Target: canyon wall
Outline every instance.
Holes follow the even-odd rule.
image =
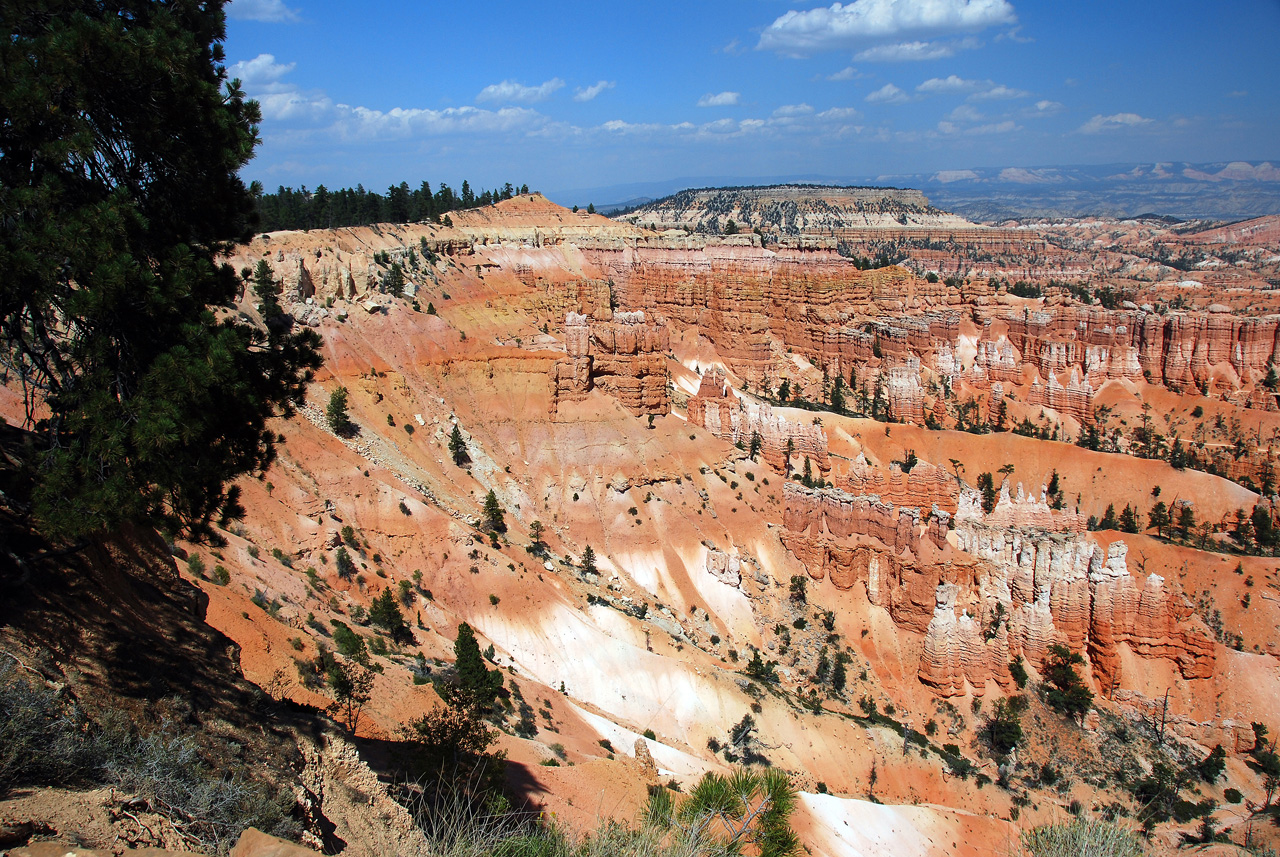
[[[669,372],[667,364],[669,345],[669,329],[664,323],[647,321],[643,312],[614,312],[610,321],[595,321],[582,314],[569,312],[564,320],[566,357],[556,362],[551,371],[553,414],[562,399],[583,398],[592,388],[598,388],[618,399],[622,406],[634,415],[662,415],[670,412]]]
[[[754,437],[760,441],[760,453],[771,466],[780,471],[787,472],[792,460],[809,459],[822,473],[831,470],[826,436],[819,425],[794,422],[775,415],[770,405],[745,402],[737,396],[720,369],[713,367],[703,374],[697,394],[687,402],[688,421],[708,430],[715,436],[750,450]]]
[[[943,697],[983,691],[988,680],[1009,688],[1011,661],[1022,656],[1032,668],[1042,668],[1054,643],[1086,655],[1099,692],[1110,693],[1122,683],[1120,648],[1123,644],[1139,656],[1173,660],[1184,679],[1209,678],[1217,660],[1212,636],[1187,599],[1158,575],[1136,578],[1127,570],[1127,546],[1118,540],[1104,550],[1091,538],[1078,514],[1051,510],[1042,493],[1038,498],[1004,485],[995,509],[984,516],[979,494],[968,488],[958,497],[952,538],[947,534],[954,518],[935,504],[923,526],[920,509],[889,504],[876,495],[852,495],[838,489],[809,489],[789,483],[785,489],[783,544],[804,563],[811,576],[845,590],[861,582],[871,602],[887,609],[899,627],[924,634],[918,677]],[[898,468],[889,480],[869,477],[854,463],[858,485],[887,484],[901,497],[926,498],[932,489],[944,498],[950,495],[949,485],[926,471],[914,487]]]

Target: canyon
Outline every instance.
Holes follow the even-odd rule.
[[[427,675],[448,670],[459,623],[469,623],[512,696],[539,711],[531,729],[505,726],[498,742],[535,806],[585,831],[602,806],[633,813],[653,788],[732,768],[735,725],[751,717],[761,753],[801,790],[795,825],[813,854],[846,854],[834,826],[897,831],[876,846],[962,854],[991,853],[1024,825],[1065,818],[1074,801],[1092,809],[1132,803],[1116,770],[1149,770],[1157,701],[1177,758],[1198,759],[1220,744],[1228,755],[1226,780],[1201,789],[1226,807],[1226,783],[1259,802],[1263,783],[1248,766],[1254,721],[1280,728],[1280,584],[1275,557],[1237,549],[1241,513],[1272,508],[1280,424],[1274,368],[1280,343],[1280,306],[1272,289],[1275,224],[1196,229],[1092,220],[982,226],[936,209],[918,191],[790,188],[696,191],[616,219],[561,208],[535,193],[451,215],[451,221],[260,234],[228,258],[237,272],[267,262],[294,322],[317,331],[325,358],[296,417],[276,421],[281,456],[264,475],[239,482],[246,518],[221,530],[224,546],[181,543],[180,574],[200,593],[208,623],[232,641],[245,677],[275,699],[323,710],[332,699],[305,676],[305,664],[332,647],[339,621],[374,650],[373,695],[350,741],[365,749],[392,743],[405,723],[442,703]],[[1075,656],[1094,701],[1077,725],[1037,694],[1057,646]],[[1013,761],[993,754],[985,736],[994,703],[1017,695],[1033,707]],[[1198,280],[1160,261],[1174,244],[1210,256],[1227,243],[1246,263]],[[1143,524],[1159,504],[1192,511],[1196,530],[1100,527],[1100,518],[1132,506]],[[363,619],[386,592],[401,603],[413,642],[389,642]],[[343,387],[355,430],[335,433],[324,408]],[[335,741],[314,770],[367,764]],[[487,496],[506,512],[505,532],[485,528]],[[1165,824],[1155,838],[1173,850],[1187,825]],[[18,400],[7,386],[0,407],[16,423]],[[1042,780],[1045,766],[1072,771],[1055,785]],[[247,296],[237,310],[253,320],[259,310]],[[1169,460],[1175,440],[1195,461]],[[339,549],[354,563],[354,574],[339,573]]]

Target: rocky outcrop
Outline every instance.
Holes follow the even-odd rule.
[[[1068,384],[1062,385],[1050,371],[1047,384],[1040,383],[1039,377],[1035,378],[1027,394],[1027,404],[1051,409],[1062,416],[1069,416],[1081,425],[1087,425],[1093,421],[1093,404],[1094,390],[1088,382],[1079,380],[1077,369],[1072,368]]]
[[[918,358],[910,357],[902,363],[889,368],[885,389],[890,418],[895,421],[923,425],[925,421],[924,390],[920,382],[920,364]]]
[[[940,695],[949,696],[962,695],[965,691],[965,682],[977,689],[983,688],[989,679],[995,678],[1006,686],[1012,683],[1008,671],[1008,633],[1006,624],[998,624],[990,634],[985,633],[981,622],[964,610],[957,617],[956,608],[959,587],[951,583],[939,583],[935,596],[935,609],[926,631],[919,673],[920,680],[933,687]]]
[[[643,312],[615,313],[610,321],[591,321],[584,315],[570,312],[565,318],[566,357],[553,364],[551,371],[553,414],[562,398],[580,398],[596,387],[618,399],[622,406],[636,416],[647,414],[662,415],[670,412],[669,375],[666,356],[669,348],[669,331],[665,324],[647,322]]]
[[[920,508],[938,507],[952,513],[957,510],[959,491],[956,478],[941,468],[925,461],[918,461],[906,472],[901,462],[891,462],[888,469],[871,466],[863,454],[859,453],[852,464],[848,473],[847,490],[853,495],[876,495],[884,501],[899,506],[912,506]]]
[[[1022,657],[1036,669],[1044,665],[1050,646],[1059,643],[1088,656],[1098,689],[1107,693],[1121,682],[1119,648],[1123,643],[1139,656],[1169,658],[1188,680],[1212,676],[1215,660],[1213,639],[1182,594],[1170,592],[1157,574],[1140,581],[1128,573],[1125,544],[1116,541],[1105,551],[1087,534],[1078,514],[1051,510],[1043,496],[1029,497],[1020,485],[1012,496],[1006,480],[994,511],[984,516],[979,493],[968,488],[958,496],[954,525],[955,552],[947,545],[952,516],[934,506],[923,528],[919,509],[895,506],[874,495],[854,495],[835,489],[808,489],[790,482],[786,485],[783,541],[815,579],[828,579],[839,589],[865,584],[870,602],[886,608],[899,626],[925,634],[918,677],[942,695],[961,695],[970,687],[980,694],[989,679],[1008,687],[1010,659]],[[855,462],[854,475],[864,483],[874,483],[863,462]]]
[[[1141,586],[1128,572],[1125,562],[1128,547],[1122,542],[1113,542],[1109,549],[1106,563],[1098,562],[1089,570],[1092,605],[1088,649],[1096,680],[1106,690],[1119,682],[1118,645],[1125,642],[1139,655],[1167,658],[1176,662],[1184,679],[1212,677],[1216,661],[1214,640],[1203,623],[1193,616],[1193,606],[1182,594],[1166,592],[1164,579],[1160,575],[1150,574]]]
[[[1237,383],[1253,383],[1265,376],[1268,365],[1280,359],[1280,316],[1244,318],[1223,311],[1159,314],[1136,309],[1110,310],[1096,308],[1064,307],[1051,311],[1027,312],[1002,320],[1008,325],[1008,339],[1026,363],[1033,365],[1044,374],[1075,368],[1091,383],[1112,378],[1144,378],[1179,390],[1192,385],[1205,386],[1217,370],[1228,368]]]
[[[789,533],[846,539],[854,535],[865,535],[878,541],[896,554],[906,551],[919,555],[922,536],[920,532],[920,512],[919,508],[899,507],[883,502],[876,496],[855,496],[838,489],[811,489],[788,481],[784,489],[784,526]]]
[[[771,466],[780,471],[786,471],[790,460],[808,459],[823,473],[830,469],[827,437],[819,425],[793,422],[775,415],[770,405],[745,402],[736,395],[724,374],[718,367],[712,367],[702,375],[697,394],[687,402],[688,421],[709,430],[713,435],[750,450],[754,437],[760,440],[760,453]]]

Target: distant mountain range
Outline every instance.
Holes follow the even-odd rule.
[[[1140,164],[1128,163],[1083,166],[1003,167],[948,170],[929,173],[839,177],[808,175],[758,177],[704,176],[548,193],[549,198],[566,205],[593,203],[603,213],[632,208],[687,188],[791,184],[870,185],[920,189],[934,206],[962,215],[971,220],[989,222],[1015,218],[1094,215],[1123,217],[1149,213],[1180,218],[1233,219],[1280,213],[1280,160],[1206,163],[1165,162]]]

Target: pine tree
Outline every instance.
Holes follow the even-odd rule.
[[[1140,529],[1136,510],[1131,505],[1127,504],[1121,514],[1119,520],[1119,529],[1126,533],[1138,533]]]
[[[225,17],[221,0],[199,3],[100,3],[64,0],[57,3],[15,3],[3,7],[5,38],[0,41],[0,238],[0,359],[35,419],[21,453],[35,519],[49,536],[78,539],[132,522],[213,538],[212,526],[243,515],[232,479],[265,469],[274,459],[278,437],[268,419],[292,414],[320,360],[315,331],[253,324],[231,311],[244,285],[231,265],[217,261],[254,233],[253,197],[237,174],[253,155],[261,112],[226,75],[224,64]]]
[[[994,484],[993,475],[989,472],[982,472],[977,479],[977,486],[981,494],[981,504],[982,510],[989,515],[994,509],[997,501],[997,494]]]
[[[597,574],[596,560],[595,553],[589,544],[584,550],[581,560],[581,568],[584,574]]]
[[[455,423],[448,443],[448,447],[455,465],[460,466],[471,463],[471,460],[465,440],[463,438],[459,425]]]
[[[1166,528],[1170,525],[1171,521],[1167,505],[1162,501],[1157,501],[1148,514],[1148,527],[1156,530],[1157,537],[1163,535]]]
[[[761,451],[762,445],[762,439],[758,431],[753,431],[751,437],[749,449],[749,458],[754,461]]]
[[[370,607],[369,616],[371,622],[387,631],[393,640],[398,643],[405,642],[413,638],[405,623],[403,614],[392,590],[388,588],[383,590],[381,594],[373,600]]]
[[[505,522],[504,511],[499,502],[494,491],[490,489],[486,496],[483,509],[484,521],[484,527],[488,532],[500,534],[508,531]]]
[[[487,708],[504,685],[501,671],[486,669],[473,629],[464,621],[459,624],[454,646],[456,677],[448,693],[451,703],[464,708]]]
[[[1183,503],[1180,508],[1177,524],[1180,537],[1186,539],[1191,531],[1195,529],[1195,515],[1192,506],[1187,503]]]
[[[336,434],[345,435],[349,433],[352,427],[349,417],[347,405],[348,401],[348,390],[344,387],[339,387],[331,393],[326,410],[326,419],[329,426]]]
[[[545,527],[539,520],[535,520],[530,524],[529,533],[530,542],[529,550],[536,556],[541,556],[547,552],[547,546],[543,540],[543,536],[545,533]]]

